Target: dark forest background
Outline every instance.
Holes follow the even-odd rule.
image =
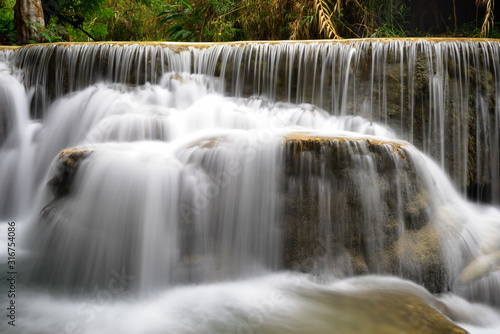
[[[494,20],[500,16],[493,0],[286,0],[38,0],[43,11],[43,19],[28,17],[17,6],[32,5],[25,0],[5,0],[0,0],[0,43],[6,45],[42,42],[131,41],[164,41],[221,42],[241,40],[272,40],[381,37],[479,37],[500,38],[500,21],[497,25]],[[21,25],[26,25],[30,33],[23,33],[19,31]]]

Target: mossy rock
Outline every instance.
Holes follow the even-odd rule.
[[[303,132],[284,137],[285,151],[284,184],[282,189],[285,203],[285,214],[283,223],[284,243],[284,264],[286,268],[307,272],[330,273],[341,277],[369,273],[395,274],[411,279],[435,292],[440,292],[447,289],[439,244],[431,219],[434,210],[429,189],[427,189],[405,147],[410,144],[403,142],[390,142],[364,138],[344,138],[318,137]],[[412,265],[411,255],[416,264]],[[405,248],[404,244],[413,246]]]

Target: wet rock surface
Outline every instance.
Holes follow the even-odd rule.
[[[432,292],[441,292],[446,289],[445,278],[438,238],[433,227],[431,219],[433,211],[430,195],[424,181],[419,176],[410,156],[406,150],[404,142],[384,142],[371,139],[323,138],[296,135],[285,138],[285,177],[282,191],[285,198],[284,237],[284,264],[286,268],[319,274],[330,273],[341,277],[371,273],[400,275],[423,285]]]
[[[324,137],[303,133],[293,133],[284,138],[281,196],[284,206],[280,222],[283,238],[283,268],[323,276],[346,277],[369,274],[391,274],[412,280],[434,293],[446,292],[448,288],[438,232],[433,224],[434,207],[426,181],[421,176],[409,150],[410,144],[403,141],[384,141],[372,138]],[[73,180],[81,163],[93,153],[90,149],[63,149],[56,164],[57,174],[48,184],[56,198],[42,210],[42,216],[47,221],[64,214],[65,198],[70,193]],[[180,228],[185,241],[197,239],[192,219],[197,215],[190,211],[182,216]],[[189,146],[205,150],[215,150],[224,138],[215,136],[199,140]],[[207,219],[217,220],[220,205],[215,198],[207,210],[214,216]],[[187,251],[181,252],[184,257],[203,258],[204,254],[192,254],[190,245],[186,243]],[[184,203],[191,203],[193,194],[181,194]]]
[[[455,324],[446,316],[446,307],[438,304],[432,305],[417,296],[407,293],[380,290],[382,291],[373,291],[363,294],[350,294],[335,292],[310,293],[306,292],[301,294],[306,302],[302,307],[301,315],[287,321],[286,333],[325,333],[332,334],[359,333],[382,334],[419,333],[444,333],[464,334],[468,332]],[[256,331],[261,334],[284,333],[284,328],[278,325],[269,325],[264,323],[261,330]]]
[[[55,175],[48,183],[49,186],[52,192],[57,198],[65,196],[69,194],[73,180],[82,161],[89,157],[92,153],[92,149],[66,149],[61,151],[56,162],[55,168],[57,169]]]
[[[2,106],[0,106],[0,145],[2,145],[6,138],[9,130],[9,122],[5,108]]]

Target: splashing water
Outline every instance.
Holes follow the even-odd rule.
[[[0,176],[0,219],[17,223],[19,271],[16,330],[26,333],[200,333],[368,333],[459,331],[456,324],[474,333],[497,332],[500,327],[500,240],[498,124],[498,44],[494,42],[456,42],[394,41],[374,42],[223,45],[174,51],[182,46],[144,45],[55,45],[26,47],[14,52],[0,51]],[[464,197],[467,192],[490,203],[473,204]],[[0,329],[16,332],[4,320]],[[2,273],[8,273],[6,260],[2,261]],[[5,293],[0,299],[5,306],[9,299]],[[8,248],[6,233],[0,244]],[[467,142],[472,133],[475,143]]]

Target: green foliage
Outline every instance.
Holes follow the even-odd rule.
[[[166,4],[165,9],[159,14],[160,22],[168,25],[167,35],[171,41],[207,41],[218,42],[234,40],[242,36],[242,29],[238,27],[239,19],[237,12],[244,7],[238,7],[236,2],[232,0],[222,0],[194,2],[191,4],[184,0],[174,0],[174,2]]]
[[[464,37],[464,36],[476,38],[481,37],[481,30],[480,28],[476,26],[475,22],[468,22],[466,23],[461,25],[455,29],[454,30],[448,29],[447,34],[451,36],[458,37]]]
[[[0,2],[0,44],[12,44],[16,42],[17,36],[14,15],[14,10],[15,0],[6,0]]]
[[[166,33],[169,38],[174,41],[196,41],[197,37],[195,33],[197,27],[203,25],[202,12],[205,6],[203,6],[194,10],[190,4],[183,0],[180,0],[173,3],[167,3],[164,11],[159,14],[160,22],[167,24],[169,28]]]
[[[395,7],[392,0],[382,5],[379,12],[383,13],[383,16],[381,18],[383,23],[379,26],[371,36],[372,38],[379,37],[383,38],[400,37],[406,37],[410,34],[407,29],[408,23],[408,17],[410,12],[410,8],[402,2],[398,7]]]
[[[158,16],[164,7],[164,1],[160,0],[105,0],[104,8],[113,8],[112,16],[105,19],[99,19],[98,22],[104,22],[108,28],[108,34],[106,39],[111,40],[165,40],[166,36],[166,26],[158,21]]]
[[[431,36],[432,24],[427,31],[418,31],[416,26],[423,30],[428,26],[415,24],[414,14],[430,13],[410,7],[416,2],[409,0],[206,0],[42,0],[45,10],[51,17],[45,28],[33,25],[42,37],[48,41],[88,41],[97,40],[120,41],[165,40],[199,42],[222,42],[238,40],[272,40],[338,38]],[[0,43],[13,43],[16,38],[13,7],[16,0],[0,0]],[[480,24],[483,12],[479,11],[477,20],[468,24],[463,24],[457,28],[449,28],[445,35],[477,37],[481,36]],[[496,38],[500,37],[499,25],[491,26],[487,37]]]
[[[99,11],[104,0],[64,0],[59,2],[60,10],[57,14],[60,20],[68,23],[77,28],[83,27],[85,22],[90,19],[93,14]]]
[[[60,26],[54,24],[50,24],[46,27],[38,22],[28,20],[27,23],[29,23],[34,30],[41,36],[44,42],[51,43],[60,42],[64,40],[61,36],[64,32]],[[35,40],[30,40],[30,43],[37,43],[41,41]]]
[[[301,12],[297,14],[295,5],[291,6],[291,1],[287,0],[242,0],[238,5],[235,18],[227,18],[235,22],[234,28],[241,29],[235,39],[250,40],[269,40],[290,39],[291,33],[293,29],[289,23],[293,20],[299,21],[306,12],[312,11],[312,8],[304,8]],[[299,31],[307,32],[307,28]]]
[[[490,30],[487,36],[489,38],[491,38],[500,39],[500,22],[495,22],[493,26]]]
[[[164,0],[88,0],[89,6],[85,12],[77,15],[78,12],[84,2],[71,0],[63,0],[64,6],[56,4],[55,8],[51,8],[51,12],[55,13],[50,20],[50,24],[60,27],[65,32],[59,36],[62,36],[63,40],[81,42],[95,40],[123,41],[134,40],[161,40],[165,39],[165,26],[160,24],[157,18],[158,14],[162,9],[164,5]]]
[[[481,28],[476,25],[475,22],[469,22],[464,24],[463,24],[456,29],[452,31],[448,31],[448,35],[456,37],[467,37],[478,38],[483,37],[498,39],[500,39],[500,22],[495,22],[493,26],[489,30],[485,37],[483,34]]]
[[[287,36],[284,39],[288,38],[293,40],[302,39],[311,39],[311,35],[315,33],[315,27],[319,27],[318,22],[318,17],[317,12],[315,7],[310,5],[306,3],[297,3],[293,10],[287,11],[284,16],[284,25],[281,29],[281,35]]]
[[[53,27],[50,30],[59,30],[63,29],[67,31],[63,35],[67,36],[78,31],[76,34],[77,35],[85,34],[87,39],[96,40],[100,40],[106,35],[102,33],[103,26],[99,24],[95,25],[92,20],[95,19],[95,14],[100,12],[103,4],[105,0],[50,0],[45,2],[44,8],[51,16],[50,21],[45,25]]]
[[[238,11],[242,9],[242,7],[238,7],[236,2],[229,0],[220,0],[218,1],[211,1],[207,3],[208,9],[213,13],[212,15],[216,19],[212,19],[208,24],[204,26],[203,35],[205,39],[217,42],[231,41],[243,38],[242,33],[243,29],[239,28],[239,15]]]

